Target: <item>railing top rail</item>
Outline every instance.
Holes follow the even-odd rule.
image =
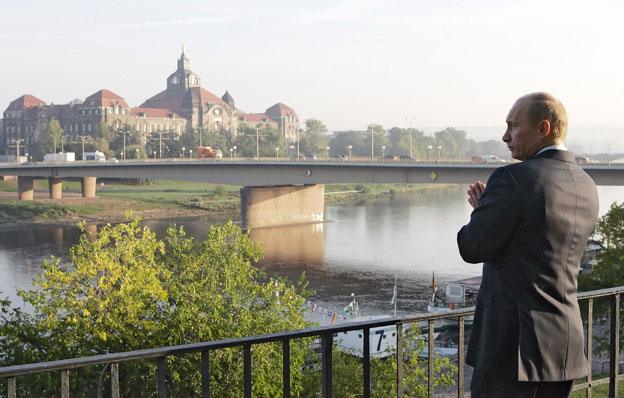
[[[178,355],[187,353],[241,346],[252,344],[259,344],[294,339],[340,333],[367,328],[372,328],[448,318],[453,318],[474,314],[474,307],[469,307],[436,314],[420,314],[358,322],[347,322],[339,325],[309,328],[300,330],[275,333],[271,334],[245,337],[154,348],[117,353],[104,354],[85,357],[75,358],[5,367],[0,368],[0,378],[4,378],[26,374],[44,372],[54,370],[69,369],[94,365],[152,358],[170,355]],[[582,299],[605,297],[624,293],[624,286],[598,290],[579,293],[577,298]]]

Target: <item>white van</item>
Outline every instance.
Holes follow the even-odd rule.
[[[94,152],[84,152],[83,156],[83,160],[90,161],[105,161],[106,159],[104,152],[96,151]]]

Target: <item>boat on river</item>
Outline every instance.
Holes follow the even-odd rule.
[[[481,276],[471,277],[445,283],[442,289],[438,289],[435,283],[435,275],[432,281],[432,295],[428,305],[427,310],[430,314],[439,314],[462,308],[471,307],[475,305],[477,295],[481,281]],[[451,318],[440,321],[444,324],[457,324],[457,319]],[[473,316],[468,316],[464,318],[466,324],[471,324],[473,320]]]

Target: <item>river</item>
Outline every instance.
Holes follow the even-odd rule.
[[[310,300],[327,310],[339,310],[349,302],[351,293],[356,293],[362,314],[392,314],[390,303],[396,274],[398,297],[398,315],[425,309],[433,272],[438,284],[446,280],[479,275],[482,266],[464,263],[456,248],[456,232],[469,218],[471,209],[465,200],[465,187],[452,186],[447,189],[419,192],[407,195],[399,195],[362,204],[336,205],[327,206],[325,210],[326,223],[288,227],[259,229],[251,232],[252,239],[263,241],[265,257],[258,266],[270,273],[285,276],[295,282],[304,271],[315,294]],[[29,288],[44,259],[52,255],[63,257],[80,236],[77,227],[36,225],[26,226],[6,226],[0,226],[0,293],[19,303],[14,288]],[[189,235],[201,240],[205,239],[211,224],[226,219],[193,218],[144,222],[161,236],[171,222],[183,226]],[[600,213],[604,215],[612,202],[624,200],[624,187],[598,187],[601,202]]]

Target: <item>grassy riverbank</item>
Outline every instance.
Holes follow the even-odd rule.
[[[48,186],[46,180],[35,180],[35,202],[16,201],[17,189],[15,181],[0,181],[0,223],[11,223],[74,223],[81,219],[99,222],[111,222],[123,220],[125,211],[131,209],[135,215],[148,219],[206,215],[237,214],[240,210],[240,187],[234,186],[178,181],[152,181],[142,184],[98,183],[96,199],[82,199],[79,182],[69,181],[63,183],[63,200],[52,200],[48,198]],[[409,195],[414,193],[458,189],[457,185],[354,184],[326,185],[326,204],[350,204],[357,205],[372,201],[387,201],[402,195]]]

